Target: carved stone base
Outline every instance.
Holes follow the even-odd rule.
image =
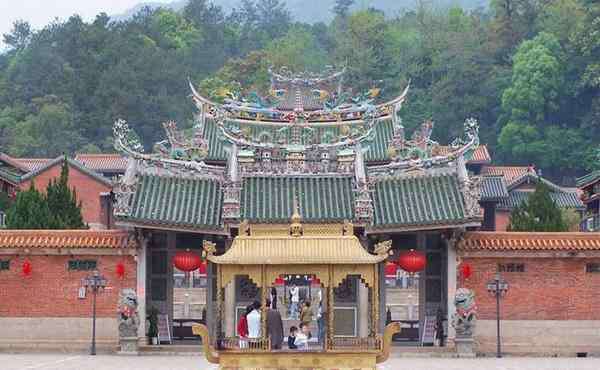
[[[456,337],[454,340],[455,347],[458,358],[472,358],[476,356],[475,352],[474,343],[474,339],[471,337]]]
[[[375,370],[376,366],[375,362],[376,354],[342,353],[310,352],[295,351],[293,352],[255,353],[237,354],[222,352],[220,354],[220,370],[225,370],[236,369],[234,370],[274,369],[305,370],[303,369],[320,370]]]
[[[139,353],[139,349],[138,338],[136,337],[121,337],[120,339],[119,337],[120,351],[117,353],[120,355],[138,355]]]

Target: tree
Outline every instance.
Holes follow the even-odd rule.
[[[39,111],[35,114],[28,116],[26,120],[17,124],[11,147],[11,151],[17,155],[25,156],[54,157],[62,153],[71,153],[75,151],[83,141],[76,127],[70,107],[56,100],[56,97],[49,96],[42,99],[34,99],[34,104],[40,104]]]
[[[36,189],[32,180],[29,190],[18,192],[15,201],[7,213],[6,223],[7,229],[49,229],[51,224],[52,217],[45,197]]]
[[[81,202],[77,203],[77,198],[75,190],[70,190],[68,186],[69,166],[66,156],[61,167],[61,174],[59,178],[51,180],[48,184],[46,190],[48,206],[52,216],[50,222],[50,228],[55,229],[80,229],[87,228],[83,220],[81,212]]]
[[[274,67],[287,66],[293,71],[314,70],[318,71],[322,66],[327,65],[327,55],[321,50],[318,47],[316,39],[310,31],[300,26],[296,26],[291,28],[284,37],[272,41],[267,45],[266,50],[270,62]]]
[[[555,232],[568,231],[569,226],[563,217],[563,213],[550,196],[550,191],[549,187],[540,181],[536,186],[535,190],[525,202],[513,209],[510,216],[510,223],[508,229],[510,231],[550,232]]]
[[[18,20],[13,23],[13,27],[11,32],[3,35],[4,43],[9,46],[15,50],[19,51],[24,49],[29,43],[31,39],[32,33],[31,27],[29,23],[22,20]]]
[[[350,8],[354,5],[355,0],[336,0],[334,6],[332,10],[335,15],[339,17],[343,18],[348,16],[350,12]]]

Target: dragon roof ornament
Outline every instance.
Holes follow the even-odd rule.
[[[171,173],[194,173],[219,179],[223,177],[224,170],[222,167],[206,165],[203,161],[208,152],[208,143],[202,136],[198,122],[195,126],[194,135],[191,139],[185,137],[183,133],[177,129],[177,125],[173,120],[162,124],[167,134],[167,139],[156,143],[154,147],[155,153],[145,153],[142,145],[138,137],[125,120],[119,119],[113,124],[114,148],[120,152],[145,164],[139,168],[155,169],[159,171]]]
[[[448,165],[479,146],[479,125],[476,119],[470,118],[464,122],[464,137],[455,139],[450,145],[451,151],[444,155],[437,154],[439,147],[438,143],[430,139],[433,128],[433,121],[425,121],[418,130],[414,132],[410,140],[405,139],[404,128],[398,118],[394,127],[394,135],[388,148],[388,152],[392,160],[389,164],[370,168],[370,174],[377,175],[391,174]]]
[[[336,72],[334,66],[327,65],[322,73],[315,73],[306,71],[302,73],[292,73],[287,66],[282,66],[278,72],[275,72],[271,66],[268,70],[272,83],[281,83],[297,85],[313,86],[321,84],[326,84],[335,82],[340,83],[346,72],[346,66]]]

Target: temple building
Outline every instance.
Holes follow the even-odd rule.
[[[215,255],[235,254],[228,258],[276,258],[268,253],[284,253],[284,246],[271,241],[270,247],[230,251],[240,236],[278,234],[288,229],[295,207],[305,231],[310,234],[334,235],[347,224],[364,251],[359,253],[354,245],[337,245],[334,252],[339,258],[364,253],[363,258],[375,258],[376,243],[391,241],[390,262],[402,251],[413,249],[422,251],[427,259],[426,271],[388,283],[390,303],[382,293],[379,304],[380,326],[389,318],[410,322],[417,332],[406,331],[404,340],[418,344],[422,339],[425,320],[431,325],[438,311],[446,318],[453,309],[452,299],[456,285],[455,232],[480,227],[484,212],[480,205],[480,178],[467,170],[467,163],[478,172],[482,164],[490,163],[488,151],[479,145],[477,121],[468,118],[464,124],[465,134],[448,145],[441,145],[431,139],[434,124],[429,120],[409,135],[402,124],[400,110],[410,88],[389,102],[376,103],[373,95],[365,94],[348,100],[342,86],[344,71],[323,75],[293,75],[284,71],[271,73],[271,96],[263,99],[237,98],[218,103],[205,98],[190,84],[193,99],[198,109],[191,135],[185,135],[174,122],[164,123],[167,139],[156,144],[152,153],[144,153],[137,137],[125,121],[116,121],[114,128],[116,148],[130,157],[127,170],[115,188],[117,225],[139,231],[144,249],[140,254],[146,261],[138,278],[138,291],[147,292],[141,299],[142,310],[152,306],[173,318],[181,317],[172,277],[175,270],[170,262],[177,251],[200,249],[204,242],[215,243]],[[349,271],[335,291],[335,336],[366,337],[373,328],[362,303],[373,299],[373,293],[363,279]],[[260,294],[255,281],[242,271],[223,292],[226,310],[221,335],[234,336],[237,317]],[[299,284],[304,300],[319,294],[311,283],[326,280],[313,271],[300,271],[296,267],[280,277],[285,281],[279,294],[285,302],[290,283]],[[215,291],[215,263],[209,263],[206,296],[208,320],[218,314],[211,303],[219,292]],[[386,287],[383,264],[379,264],[381,287]],[[327,248],[319,245],[315,238],[314,248]]]

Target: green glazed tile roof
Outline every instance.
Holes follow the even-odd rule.
[[[383,180],[376,183],[373,197],[374,203],[374,228],[395,227],[411,227],[427,225],[454,224],[469,221],[465,216],[464,198],[459,189],[459,183],[455,174],[438,174],[434,175],[403,177]]]
[[[224,148],[224,143],[221,139],[219,129],[213,119],[207,118],[205,122],[204,129],[204,136],[207,141],[209,146],[208,151],[207,160],[212,161],[226,161],[227,157],[227,153]]]
[[[377,122],[375,129],[375,136],[373,142],[370,143],[368,151],[365,154],[365,161],[370,162],[386,161],[389,160],[388,151],[387,153],[389,142],[391,141],[393,134],[393,124],[390,118],[382,121]]]
[[[507,186],[505,180],[503,176],[483,176],[481,184],[481,201],[497,201],[508,197]]]
[[[375,132],[375,137],[372,143],[370,143],[369,148],[365,155],[365,160],[369,162],[385,161],[389,160],[387,152],[388,144],[392,137],[393,133],[393,125],[390,119],[376,123]],[[204,135],[209,144],[209,152],[207,158],[210,161],[227,161],[227,153],[224,149],[224,143],[221,138],[218,127],[212,119],[206,119],[204,130]],[[272,138],[277,137],[277,128],[267,128],[263,126],[248,124],[251,129],[252,135],[257,138],[262,134],[268,134]],[[321,138],[328,135],[334,138],[340,136],[340,129],[337,127],[325,127],[316,129],[315,135]],[[291,135],[288,131],[287,135],[289,140]]]
[[[599,170],[592,172],[584,176],[577,178],[576,182],[576,186],[580,188],[588,185],[597,181],[600,181],[600,170]]]
[[[551,192],[550,195],[559,208],[570,208],[583,209],[584,207],[583,203],[576,192],[559,191],[561,192]],[[511,210],[526,201],[533,192],[529,191],[514,190],[509,193],[509,197],[502,199],[498,205],[498,208],[507,210]]]
[[[274,223],[289,222],[293,211],[293,200],[296,193],[298,199],[299,209],[304,222],[333,222],[347,219],[352,220],[354,216],[354,197],[352,181],[351,177],[252,177],[244,179],[241,200],[241,218],[251,221],[270,222]]]
[[[143,175],[139,180],[137,190],[132,203],[131,214],[125,219],[153,224],[163,224],[188,228],[211,229],[220,228],[221,224],[222,196],[221,185],[217,182],[204,179],[190,179],[149,175]]]

